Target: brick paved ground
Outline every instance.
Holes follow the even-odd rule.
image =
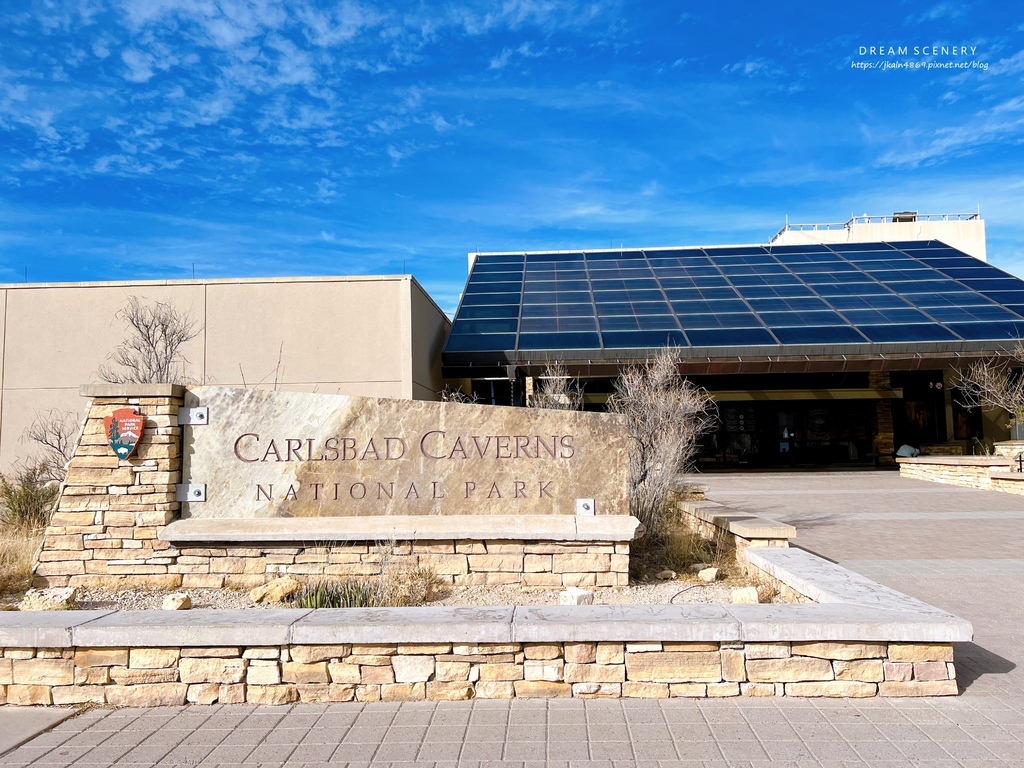
[[[976,642],[956,646],[956,657],[963,693],[959,698],[855,701],[778,699],[631,701],[494,701],[276,707],[230,706],[91,711],[68,721],[0,759],[0,766],[152,766],[487,765],[607,767],[620,765],[758,768],[943,766],[1024,766],[1024,672],[1016,667],[1024,655],[1024,497],[902,480],[895,473],[710,475],[712,499],[797,525],[796,543],[877,580],[970,619],[975,624]]]

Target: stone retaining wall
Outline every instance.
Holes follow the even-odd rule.
[[[794,605],[721,604],[655,605],[512,606],[434,608],[0,612],[0,699],[12,704],[95,703],[126,705],[205,703],[540,697],[803,696],[920,696],[956,694],[953,644],[973,639],[971,624],[797,548],[749,547],[744,555],[751,565],[817,602]]]
[[[512,584],[533,587],[615,587],[628,585],[629,544],[617,542],[475,541],[470,540],[373,542],[348,542],[332,546],[295,547],[272,545],[248,546],[194,546],[174,547],[158,539],[153,541],[166,547],[156,552],[140,551],[140,557],[129,566],[115,549],[83,550],[72,553],[87,558],[80,563],[87,569],[85,574],[54,576],[49,568],[46,583],[52,586],[155,586],[186,589],[219,588],[248,589],[284,575],[309,578],[322,577],[347,578],[374,577],[385,567],[398,572],[423,567],[431,569],[442,581],[459,586],[500,585]],[[103,557],[117,553],[118,559],[113,566]],[[86,539],[84,546],[95,543]]]
[[[993,461],[988,460],[982,461],[972,460],[972,457],[944,457],[944,461],[940,462],[930,457],[921,457],[917,458],[901,458],[897,460],[900,468],[900,474],[904,477],[965,487],[991,489],[991,478],[990,474],[993,469],[1007,469],[1009,465],[1004,461],[999,460]]]
[[[678,506],[683,522],[702,537],[712,539],[727,537],[727,545],[735,550],[737,565],[749,578],[773,586],[786,601],[793,603],[809,602],[808,598],[775,577],[754,565],[744,556],[748,548],[777,547],[789,547],[789,539],[796,537],[796,529],[791,526],[733,510],[713,502],[680,502]]]
[[[788,547],[790,538],[795,537],[796,531],[794,527],[733,510],[713,502],[681,502],[679,506],[683,521],[693,530],[705,538],[713,539],[722,535],[728,535],[739,559],[743,560],[743,554],[748,547]]]
[[[940,457],[927,456],[898,459],[901,476],[909,478],[958,486],[992,490],[1020,495],[1024,495],[1024,473],[1019,473],[1015,456],[1019,454],[1020,443],[997,444],[995,457],[978,457],[974,456]]]
[[[259,647],[5,648],[0,659],[0,705],[101,704],[120,706],[163,706],[223,703],[280,704],[300,702],[459,700],[475,698],[647,698],[756,696],[845,697],[951,695],[958,693],[950,643],[782,642],[765,643],[573,642],[565,643],[334,645],[292,645]]]

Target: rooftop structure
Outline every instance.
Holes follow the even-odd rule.
[[[781,245],[889,242],[935,239],[982,261],[987,261],[984,221],[979,213],[920,214],[915,211],[903,211],[887,216],[853,216],[845,222],[836,223],[791,224],[787,222],[769,241],[769,245]]]

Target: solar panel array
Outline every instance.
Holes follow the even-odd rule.
[[[735,247],[566,253],[496,254],[476,258],[444,353],[625,350],[673,345],[685,348],[1000,341],[1024,337],[1024,281],[936,241],[895,243]]]

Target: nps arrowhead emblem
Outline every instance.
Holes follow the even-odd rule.
[[[114,411],[112,415],[104,418],[105,432],[110,446],[119,459],[126,459],[134,453],[143,433],[145,425],[145,416],[131,408],[125,408]]]

